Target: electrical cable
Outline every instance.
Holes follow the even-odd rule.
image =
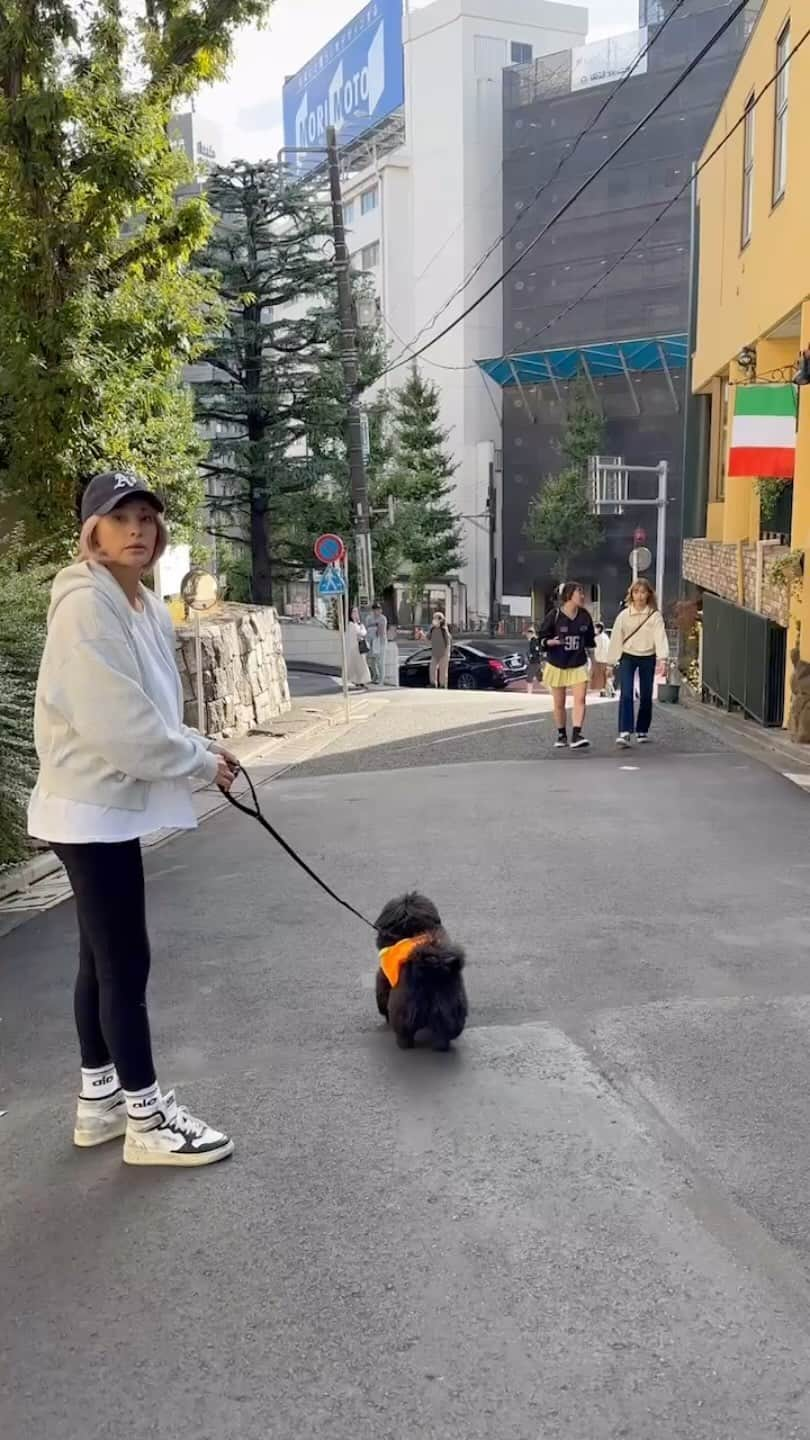
[[[676,0],[675,6],[657,27],[615,86],[611,89],[590,121],[577,135],[570,149],[561,155],[554,170],[536,191],[533,197],[507,228],[500,234],[449,297],[427,322],[421,328],[411,342],[403,348],[402,355],[413,350],[423,335],[432,328],[454,301],[476,277],[501,244],[510,236],[545,192],[556,180],[564,167],[576,152],[584,139],[592,132],[607,109],[633,75],[687,0]],[[435,259],[464,225],[463,219],[453,233],[436,254]],[[498,173],[499,177],[503,173],[504,161]],[[401,356],[391,363],[396,364]]]
[[[413,352],[412,359],[416,360],[430,348],[448,335],[498,289],[574,205],[591,185],[627,147],[699,66],[714,46],[730,28],[748,4],[748,0],[737,0],[728,16],[665,92],[609,154],[558,209],[518,256],[506,268],[459,316],[425,344]],[[386,367],[379,378],[392,372],[408,362],[402,359]]]
[[[810,27],[796,43],[786,58],[762,88],[748,103],[739,118],[722,139],[696,167],[689,178],[667,202],[662,209],[648,225],[602,274],[587,289],[536,332],[528,338],[522,351],[502,355],[502,359],[516,358],[522,353],[526,353],[529,346],[565,318],[597,289],[646,239],[665,216],[694,184],[698,177],[744,124],[748,113],[755,108],[774,86],[795,55],[810,38]]]

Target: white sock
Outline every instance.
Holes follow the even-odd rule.
[[[115,1067],[111,1063],[103,1067],[95,1069],[81,1068],[82,1081],[80,1095],[82,1099],[105,1099],[113,1095],[121,1088],[119,1079]]]
[[[128,1115],[134,1119],[142,1119],[147,1118],[156,1113],[161,1107],[162,1099],[160,1089],[156,1081],[154,1084],[136,1092],[125,1091],[126,1102]]]

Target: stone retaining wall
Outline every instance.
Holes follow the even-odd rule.
[[[222,604],[209,616],[202,617],[201,628],[206,733],[213,736],[228,736],[262,728],[291,707],[280,625],[274,609],[250,605]],[[195,625],[193,621],[177,628],[176,653],[184,694],[186,724],[196,726],[198,722],[195,649]]]
[[[742,549],[743,571],[743,596],[739,596],[738,569],[738,545],[731,543],[695,538],[683,542],[683,578],[720,597],[751,610],[755,610],[757,550],[756,544],[743,544]],[[787,626],[789,619],[789,597],[786,587],[773,584],[770,577],[772,563],[787,553],[785,547],[776,545],[765,548],[760,612],[780,625]]]

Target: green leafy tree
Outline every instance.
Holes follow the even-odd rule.
[[[545,477],[538,492],[530,502],[525,532],[532,544],[552,555],[551,573],[554,579],[561,583],[570,578],[570,565],[575,556],[592,551],[599,543],[602,533],[600,521],[592,511],[588,483],[588,462],[591,456],[600,452],[603,443],[604,427],[601,418],[591,409],[581,385],[576,384],[566,426],[559,448],[566,462],[559,474]]]
[[[433,383],[425,380],[415,365],[408,379],[397,395],[394,414],[394,432],[391,486],[400,520],[402,557],[409,576],[412,598],[416,606],[420,605],[428,582],[454,578],[463,564],[460,520],[451,500],[456,467],[446,449],[447,435],[440,425],[439,390]]]
[[[589,461],[591,457],[600,453],[604,442],[604,423],[601,417],[592,407],[591,398],[586,385],[581,378],[574,382],[568,411],[565,431],[559,445],[560,451],[568,465],[579,473],[583,480],[587,479]]]
[[[585,553],[595,548],[601,536],[601,527],[597,518],[592,512],[586,486],[579,472],[575,468],[568,467],[555,476],[547,477],[538,493],[530,503],[528,520],[525,529],[527,536],[536,547],[552,554],[552,577],[560,583],[570,578],[570,566],[574,556]]]
[[[23,858],[26,852],[26,803],[37,772],[33,742],[33,709],[38,667],[44,643],[49,574],[28,552],[23,542],[22,529],[18,525],[0,546],[0,732],[3,736],[4,768],[3,784],[0,788],[0,868]]]
[[[329,387],[337,333],[335,279],[329,218],[309,187],[293,181],[274,164],[238,162],[213,172],[207,193],[216,221],[214,232],[198,263],[203,276],[217,282],[224,316],[203,357],[211,367],[211,381],[195,386],[196,414],[211,436],[210,449],[203,466],[215,532],[236,545],[249,537],[253,600],[270,604],[276,583],[301,567],[306,525],[314,494],[325,473],[330,441],[338,445],[344,414],[334,414]]]
[[[123,6],[119,0],[98,0],[85,8],[67,0],[6,0],[0,8],[0,476],[4,494],[24,519],[28,534],[42,537],[57,550],[73,527],[76,497],[84,474],[104,464],[134,464],[167,490],[173,513],[186,520],[197,504],[197,444],[180,370],[202,342],[206,326],[207,286],[187,263],[208,236],[207,206],[198,194],[178,201],[178,189],[192,178],[185,158],[171,144],[169,122],[173,106],[225,72],[234,27],[261,18],[270,0],[148,0]]]

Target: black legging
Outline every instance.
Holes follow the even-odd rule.
[[[75,989],[75,1014],[83,1067],[90,1069],[102,1068],[113,1060],[124,1090],[139,1091],[155,1083],[146,995],[150,964],[150,949],[146,926],[144,877],[139,840],[118,843],[56,844],[52,847],[66,868],[75,897],[79,927],[79,968]]]

